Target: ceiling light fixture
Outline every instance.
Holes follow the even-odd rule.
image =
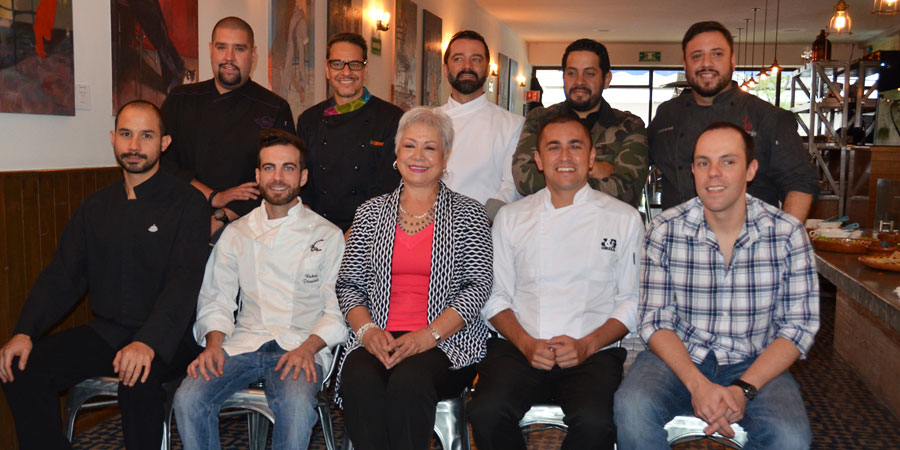
[[[751,61],[750,65],[751,71],[755,64],[755,45],[756,29],[757,13],[760,8],[752,8],[754,12],[754,16],[753,20],[754,24],[752,41],[751,56]],[[751,72],[751,77],[748,81],[748,87],[755,87],[758,83]]]
[[[780,0],[778,0],[776,8],[776,17],[775,36],[774,53],[773,62],[769,69],[773,76],[781,71],[781,67],[778,63],[777,59],[778,39],[778,32],[780,12]]]
[[[848,7],[844,0],[839,0],[837,4],[834,7],[834,13],[828,25],[828,33],[836,35],[847,34],[852,34],[852,22],[849,14]]]
[[[764,18],[764,33],[762,41],[762,52],[761,63],[764,64],[765,59],[766,45],[767,27],[768,5],[768,0],[765,1]],[[759,76],[760,81],[764,81],[768,76],[768,67],[762,67],[757,75]]]
[[[873,6],[872,14],[891,16],[895,15],[900,14],[900,1],[896,0],[875,0]]]

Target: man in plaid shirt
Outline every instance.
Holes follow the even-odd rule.
[[[709,126],[697,141],[691,166],[699,197],[663,212],[653,222],[645,238],[641,284],[638,334],[651,351],[640,353],[615,396],[615,415],[620,450],[668,448],[664,425],[675,416],[693,414],[707,422],[706,434],[735,435],[730,424],[739,423],[750,437],[746,448],[781,449],[804,449],[810,446],[811,432],[798,386],[787,370],[796,359],[806,357],[819,326],[818,285],[813,251],[803,225],[790,215],[745,193],[748,184],[755,176],[758,165],[753,156],[753,140],[742,128],[722,121]]]

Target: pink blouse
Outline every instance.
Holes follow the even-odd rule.
[[[385,331],[412,331],[421,329],[426,327],[428,323],[427,313],[429,284],[430,280],[434,230],[433,222],[424,229],[414,235],[409,235],[397,225],[392,259],[390,300]]]

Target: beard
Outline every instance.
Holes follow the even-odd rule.
[[[240,85],[242,81],[242,76],[240,70],[240,68],[234,65],[230,65],[236,71],[234,75],[226,75],[221,68],[227,64],[220,64],[217,72],[216,77],[220,84],[227,87],[236,87]]]
[[[300,190],[300,186],[296,186],[294,187],[282,184],[272,184],[268,185],[260,185],[259,188],[264,198],[269,204],[277,206],[285,205],[291,202],[299,196]],[[289,189],[282,191],[275,191],[271,189],[275,187],[286,187]]]
[[[566,91],[566,104],[572,109],[576,111],[582,112],[591,110],[602,102],[602,88],[596,93],[591,92],[590,96],[585,101],[579,101],[575,100]]]
[[[469,70],[462,70],[454,77],[449,75],[448,77],[449,84],[457,91],[465,95],[471,94],[482,88],[487,78],[487,72],[479,78],[476,72]],[[476,80],[459,80],[459,77],[464,74],[470,74],[474,76]]]
[[[126,153],[118,154],[118,152],[115,156],[118,164],[128,173],[137,174],[145,173],[154,168],[158,162],[158,157],[150,159],[147,155],[136,153]],[[143,161],[135,163],[125,161],[125,157],[136,156],[143,159]]]
[[[707,70],[706,72],[715,72],[717,76],[710,80],[711,84],[704,85],[699,76],[699,72],[687,75],[687,82],[692,89],[703,97],[713,97],[727,88],[731,82],[731,73],[727,73],[727,77],[716,71],[711,71]]]

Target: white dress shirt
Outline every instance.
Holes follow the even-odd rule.
[[[312,334],[319,336],[327,345],[316,356],[316,362],[327,370],[333,357],[329,348],[346,341],[347,329],[338,306],[334,287],[344,247],[344,239],[341,230],[298,202],[282,219],[269,220],[263,204],[225,228],[208,261],[198,301],[197,320],[192,331],[198,343],[205,347],[207,333],[214,330],[226,334],[223,349],[231,356],[256,350],[263,344],[274,339],[282,349],[289,351],[298,347]],[[236,321],[233,313],[239,306],[235,300],[239,294],[241,306]]]
[[[572,205],[558,209],[552,206],[550,192],[545,188],[526,198],[501,208],[493,225],[494,267],[494,281],[491,296],[481,312],[486,321],[506,309],[512,310],[521,326],[534,338],[543,339],[564,335],[579,339],[591,333],[611,318],[617,319],[631,331],[635,330],[638,294],[640,251],[644,228],[638,212],[629,205],[587,185],[577,192]]]
[[[512,202],[522,197],[515,188],[512,172],[512,160],[524,122],[524,118],[511,113],[488,101],[485,94],[464,104],[460,104],[451,97],[440,109],[452,119],[454,134],[454,144],[448,160],[445,183],[450,189],[472,198],[487,206],[488,200],[495,199],[501,203],[489,209],[489,215],[503,204]]]

